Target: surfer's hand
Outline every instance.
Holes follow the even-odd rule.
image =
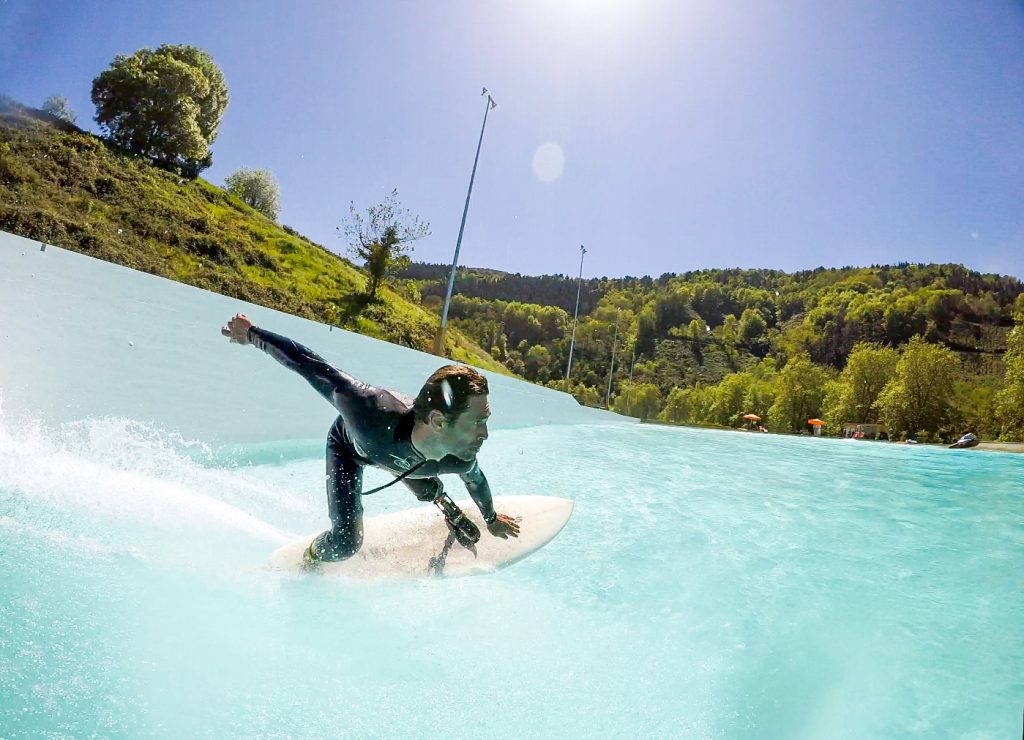
[[[497,514],[495,520],[486,526],[491,535],[505,539],[510,536],[514,537],[518,537],[520,530],[518,520],[507,515]]]
[[[253,326],[253,322],[243,314],[236,314],[233,318],[228,321],[226,326],[221,329],[222,335],[229,338],[232,343],[237,343],[241,345],[246,345],[250,344],[248,336],[249,329]]]

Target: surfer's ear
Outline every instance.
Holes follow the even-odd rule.
[[[437,410],[432,410],[429,415],[429,424],[432,429],[436,431],[443,429],[447,420],[443,413]]]

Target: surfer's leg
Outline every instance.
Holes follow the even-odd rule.
[[[351,557],[361,547],[363,536],[363,510],[361,499],[363,465],[357,461],[353,452],[345,446],[329,439],[327,447],[327,491],[328,505],[332,528],[318,535],[310,547],[309,557],[314,560],[335,561]]]

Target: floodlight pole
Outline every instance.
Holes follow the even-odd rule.
[[[481,147],[489,111],[498,106],[486,88],[483,88],[481,95],[487,97],[484,116],[473,166],[459,232],[454,256],[448,282],[446,295],[439,328],[434,344],[434,354],[443,356],[444,338],[450,304],[457,268],[460,249],[462,240]]]
[[[566,389],[568,392],[568,385],[571,371],[572,361],[580,298],[581,286],[583,263],[586,252],[585,245],[580,245],[581,254],[580,267],[578,281],[578,290],[577,294],[570,348],[566,373],[565,375]]]
[[[614,369],[615,357],[617,345],[617,335],[619,319],[619,313],[617,313],[616,318],[610,369],[609,374],[608,389],[607,387],[605,406],[608,407],[610,400],[610,394],[612,383]]]

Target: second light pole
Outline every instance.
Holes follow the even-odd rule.
[[[566,391],[569,391],[569,380],[571,371],[575,337],[577,322],[581,288],[583,263],[586,252],[585,246],[580,244],[581,256],[576,303],[571,341],[565,378],[566,384]]]
[[[458,262],[459,254],[478,162],[489,111],[498,106],[486,88],[483,88],[481,95],[487,97],[484,117],[473,166],[459,232],[454,256],[448,283],[439,329],[434,342],[434,355],[443,356],[445,330]]]

